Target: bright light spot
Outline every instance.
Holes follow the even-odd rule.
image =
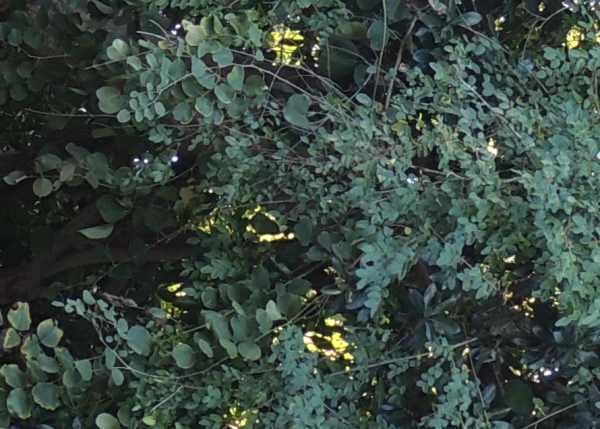
[[[600,153],[599,151],[596,155],[596,159],[599,160],[600,160]]]
[[[487,150],[492,156],[494,158],[498,156],[498,150],[495,144],[496,143],[494,139],[490,139],[488,142],[487,149],[486,147]]]
[[[516,261],[516,255],[512,255],[504,259],[504,262],[507,263],[515,263]]]
[[[77,110],[81,112],[87,113],[87,109],[83,107],[81,107]]]
[[[173,155],[171,158],[171,162],[174,163],[178,162],[179,159],[177,155]]]
[[[140,162],[140,158],[136,157],[133,159],[133,162],[137,164],[138,163]]]
[[[406,180],[406,181],[409,185],[413,185],[418,183],[419,180],[418,177],[413,174],[409,174],[409,175]]]
[[[145,164],[149,164],[149,159],[145,158],[144,160],[143,158],[143,163]]]
[[[182,25],[178,23],[178,24],[175,25],[175,29],[177,30],[181,29]]]

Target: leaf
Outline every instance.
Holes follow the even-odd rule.
[[[74,363],[75,367],[81,376],[84,381],[89,381],[91,380],[93,375],[92,366],[90,361],[86,359],[87,360],[79,360]]]
[[[368,30],[367,35],[370,41],[370,45],[373,50],[379,51],[383,49],[386,45],[389,38],[389,31],[382,20],[374,20],[370,26]],[[385,40],[383,39],[385,35]]]
[[[313,229],[313,225],[308,217],[304,217],[295,225],[294,230],[295,237],[298,239],[303,246],[307,246],[310,242],[312,238]]]
[[[219,101],[226,105],[231,103],[235,95],[232,89],[229,85],[221,84],[217,86],[216,86],[214,90],[215,95]]]
[[[23,387],[26,385],[26,376],[24,372],[20,369],[18,365],[14,364],[5,364],[0,367],[0,373],[4,378],[6,384],[14,388]]]
[[[95,422],[96,426],[100,429],[120,429],[121,426],[117,418],[116,418],[110,414],[106,413],[101,413],[96,417]]]
[[[482,20],[482,16],[478,13],[476,12],[466,12],[468,13],[464,13],[461,17],[466,25],[469,26],[474,26],[478,24]]]
[[[85,228],[78,231],[80,233],[86,237],[86,238],[95,240],[100,239],[104,239],[108,237],[112,234],[115,225],[109,224],[100,225],[93,227]]]
[[[517,414],[525,416],[529,414],[533,408],[533,392],[528,384],[520,380],[513,380],[505,385],[504,392],[506,404]]]
[[[156,418],[152,416],[144,416],[142,420],[143,423],[148,426],[155,426],[156,424]]]
[[[102,217],[107,223],[112,224],[116,223],[128,215],[128,210],[118,203],[116,199],[110,195],[104,195],[98,199],[96,203],[96,206],[99,212]]]
[[[129,110],[125,109],[121,109],[118,113],[117,116],[117,120],[121,123],[126,123],[130,121],[131,119],[131,114]]]
[[[4,182],[8,185],[12,186],[17,184],[24,180],[28,177],[25,173],[25,172],[18,170],[16,170],[3,177]]]
[[[21,388],[17,388],[11,390],[7,398],[6,403],[9,412],[14,415],[21,419],[27,419],[31,417],[32,407],[32,402],[29,396],[25,390]]]
[[[7,350],[19,346],[21,342],[21,337],[15,329],[11,328],[7,328],[0,333],[0,337],[2,342],[2,349]]]
[[[62,182],[66,182],[70,181],[74,178],[75,170],[76,172],[76,167],[74,164],[70,163],[65,163],[60,170],[59,179]]]
[[[110,60],[115,61],[119,61],[123,60],[128,57],[129,52],[129,48],[128,44],[124,41],[120,39],[115,39],[110,47],[107,48],[107,55]]]
[[[256,320],[259,325],[259,329],[261,333],[265,334],[271,330],[273,325],[272,320],[268,313],[265,310],[261,309],[257,309],[256,312]]]
[[[203,313],[205,318],[214,334],[219,340],[224,339],[231,339],[231,334],[229,325],[223,315],[214,311],[204,311]]]
[[[53,358],[44,354],[40,354],[37,359],[41,370],[47,373],[52,374],[57,374],[60,370],[57,360]]]
[[[244,75],[245,77],[244,69],[238,65],[234,65],[232,69],[227,76],[227,81],[232,88],[236,91],[241,91],[243,87],[244,81]]]
[[[172,355],[175,360],[176,364],[179,368],[186,369],[192,368],[195,362],[194,352],[191,346],[187,344],[182,343],[178,343],[172,351]]]
[[[197,345],[202,352],[209,358],[213,358],[214,354],[213,350],[209,342],[202,338],[200,334],[196,333],[199,335],[194,335],[194,340]]]
[[[280,231],[279,225],[269,217],[262,213],[257,213],[252,219],[251,223],[254,228],[258,234],[278,234]]]
[[[44,409],[52,411],[57,409],[61,403],[59,397],[59,392],[57,386],[51,383],[47,383],[38,383],[33,387],[32,392],[34,402]]]
[[[212,55],[214,61],[221,67],[227,67],[233,64],[233,55],[230,49],[224,47]]]
[[[144,356],[148,356],[151,352],[152,338],[150,334],[145,327],[138,325],[134,325],[128,332],[127,336],[127,340],[129,347],[139,354]]]
[[[247,360],[254,361],[260,359],[261,355],[261,351],[260,347],[256,344],[252,342],[246,342],[242,342],[238,345],[238,349],[239,353],[243,358]]]
[[[272,321],[280,320],[284,318],[283,317],[281,313],[280,313],[276,303],[272,300],[269,300],[266,306],[266,310],[267,314],[271,320]]]
[[[304,95],[294,94],[288,100],[283,111],[284,118],[293,125],[302,128],[308,128],[310,125],[307,116],[310,104],[308,97]]]
[[[238,353],[237,346],[231,340],[223,338],[219,338],[219,342],[221,346],[225,349],[231,359],[233,359],[237,357]]]
[[[124,381],[124,377],[123,373],[120,369],[116,368],[112,368],[111,371],[111,377],[113,382],[116,386],[120,386],[122,385]]]
[[[213,115],[214,109],[213,101],[206,97],[197,97],[196,100],[195,105],[195,109],[206,118],[210,117]]]
[[[47,347],[52,348],[56,347],[59,343],[63,335],[63,331],[56,326],[56,322],[51,319],[46,319],[38,324],[37,329],[37,334],[39,339],[41,343]]]
[[[52,193],[53,189],[52,183],[49,179],[45,178],[37,178],[33,183],[33,193],[40,198],[45,197]]]
[[[120,111],[122,107],[123,103],[123,98],[120,92],[117,88],[109,86],[103,86],[96,91],[96,95],[99,101],[99,107],[102,112],[108,114],[114,114]]]
[[[30,329],[31,324],[31,320],[29,308],[29,304],[22,302],[17,302],[9,311],[7,315],[7,319],[13,328],[19,331],[26,331]]]

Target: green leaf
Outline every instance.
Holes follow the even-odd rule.
[[[74,178],[75,170],[76,172],[76,167],[74,164],[70,163],[65,163],[60,170],[59,179],[62,182],[66,182],[70,181]]]
[[[197,345],[202,352],[209,358],[213,358],[214,354],[213,350],[209,342],[204,339],[199,333],[198,333],[194,335],[194,340]]]
[[[260,347],[256,344],[252,342],[241,342],[238,346],[239,353],[243,358],[247,360],[254,361],[260,359],[261,355],[261,351]]]
[[[195,109],[206,118],[211,117],[214,111],[214,106],[212,100],[206,97],[197,97],[196,100],[195,105]]]
[[[508,406],[517,414],[525,416],[525,415],[529,415],[533,408],[533,392],[528,384],[520,380],[513,380],[506,384],[504,390],[505,400]]]
[[[117,116],[117,120],[121,123],[126,123],[130,121],[131,119],[131,114],[129,110],[125,109],[121,109],[118,113]]]
[[[384,22],[381,20],[374,20],[368,30],[367,35],[370,41],[370,45],[373,50],[379,51],[383,49],[387,43],[387,41],[389,38],[389,29],[386,29]],[[385,34],[385,40],[383,39]]]
[[[4,182],[8,185],[12,186],[17,184],[24,180],[28,177],[25,172],[18,170],[16,170],[3,177]]]
[[[99,107],[101,111],[107,114],[115,114],[120,111],[123,105],[123,98],[120,92],[116,87],[105,86],[100,88],[96,91],[96,95],[99,101]]]
[[[232,69],[227,76],[227,81],[232,88],[236,91],[241,91],[243,87],[245,74],[243,68],[235,64]]]
[[[278,234],[280,231],[279,225],[269,217],[262,213],[257,213],[252,219],[251,223],[254,228],[258,234]]]
[[[152,338],[150,334],[144,326],[136,325],[131,327],[127,334],[127,340],[129,347],[139,354],[144,356],[148,356],[151,352]]]
[[[274,321],[283,319],[283,317],[281,313],[280,313],[276,303],[272,300],[269,300],[266,306],[266,311],[271,321]]]
[[[7,315],[7,319],[13,328],[19,331],[26,331],[30,329],[31,324],[31,320],[29,307],[28,303],[21,302],[17,302],[9,311]]]
[[[16,388],[11,390],[6,401],[6,405],[8,410],[11,414],[16,416],[21,419],[27,419],[31,417],[32,409],[32,402],[28,394],[24,389],[20,388]]]
[[[85,236],[86,238],[96,240],[108,238],[112,233],[115,225],[109,224],[104,225],[100,225],[79,230],[78,232]]]
[[[271,330],[273,325],[273,321],[267,312],[263,309],[256,309],[256,320],[259,326],[260,332],[264,334]]]
[[[25,373],[20,369],[18,365],[14,364],[5,364],[0,367],[0,375],[2,375],[7,385],[16,388],[25,386],[27,379]]]
[[[217,86],[216,86],[214,90],[214,92],[218,100],[222,102],[224,104],[229,104],[232,102],[233,98],[235,95],[233,90],[229,85],[221,84]]]
[[[142,420],[143,423],[148,426],[152,426],[151,427],[156,425],[156,421],[155,417],[151,416],[144,416]]]
[[[190,104],[184,101],[185,102],[178,103],[175,107],[173,111],[173,117],[179,122],[185,124],[191,122],[193,118],[193,111]]]
[[[122,371],[120,369],[116,368],[112,368],[111,371],[111,377],[113,382],[116,386],[120,386],[123,384],[124,380],[124,375]]]
[[[209,325],[211,329],[214,333],[218,339],[231,339],[231,334],[229,326],[225,318],[222,314],[212,311],[204,311],[203,314]]]
[[[86,359],[87,360],[79,360],[74,363],[75,367],[81,376],[84,381],[89,381],[92,379],[93,373],[91,361]]]
[[[109,195],[104,195],[98,199],[96,203],[96,206],[99,212],[102,217],[107,223],[112,224],[116,223],[125,217],[126,217],[129,211],[120,204],[117,201],[113,196]]]
[[[293,125],[302,128],[308,128],[310,124],[307,116],[310,105],[310,102],[308,97],[304,95],[294,94],[288,100],[283,110],[284,118]]]
[[[107,55],[110,60],[115,61],[119,61],[123,60],[128,57],[129,52],[129,48],[128,44],[124,41],[120,39],[115,39],[110,47],[107,48]]]
[[[464,13],[461,17],[465,24],[465,25],[470,26],[474,26],[480,23],[482,19],[482,17],[479,13],[475,12],[466,12],[468,13]]]
[[[41,198],[45,197],[52,193],[53,189],[52,183],[49,179],[45,178],[37,178],[33,183],[33,193],[37,196]]]
[[[186,369],[193,367],[195,360],[194,352],[191,346],[187,344],[183,343],[179,343],[173,348],[172,355],[175,360],[176,364],[179,368]]]
[[[298,222],[294,228],[294,232],[295,236],[303,246],[307,246],[310,242],[312,238],[313,228],[312,223],[308,217],[304,217]]]
[[[63,331],[59,328],[57,326],[55,321],[51,319],[46,319],[38,324],[37,329],[37,334],[39,339],[41,343],[47,347],[52,348],[56,347],[59,343],[63,335]]]
[[[56,385],[49,383],[38,383],[32,388],[32,393],[34,402],[44,409],[52,411],[57,409],[61,403],[59,397],[59,391]]]
[[[117,418],[116,418],[110,414],[106,413],[101,413],[96,417],[95,422],[96,426],[100,429],[120,429],[121,426]]]
[[[48,356],[44,354],[40,354],[37,359],[41,370],[47,373],[52,374],[57,374],[60,370],[58,363],[53,357]]]
[[[9,328],[5,329],[0,333],[0,337],[2,342],[2,348],[6,350],[19,346],[21,342],[21,337],[15,329],[9,327]]]
[[[237,346],[231,340],[224,338],[219,338],[219,342],[221,346],[225,349],[230,358],[233,359],[237,357],[238,353]]]
[[[213,56],[213,60],[221,67],[227,67],[233,64],[233,55],[230,49],[224,47],[212,55]]]

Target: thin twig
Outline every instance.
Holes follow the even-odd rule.
[[[583,399],[581,400],[576,402],[565,407],[555,411],[526,426],[520,429],[526,429],[535,427],[542,422],[555,416],[564,412],[581,404],[588,401],[590,399]]]
[[[408,40],[411,36],[415,25],[417,21],[416,15],[411,22],[409,26],[408,30],[401,42],[399,49],[397,58],[392,73],[393,73],[392,77],[387,93],[384,106],[384,110],[388,108],[390,104],[393,91],[394,85],[398,72],[398,70],[402,63],[403,53],[406,44]]]

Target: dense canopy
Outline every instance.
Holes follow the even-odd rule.
[[[600,20],[595,1],[339,0],[0,0],[0,424],[0,428],[283,428],[582,429],[600,425],[600,205],[600,93]]]

